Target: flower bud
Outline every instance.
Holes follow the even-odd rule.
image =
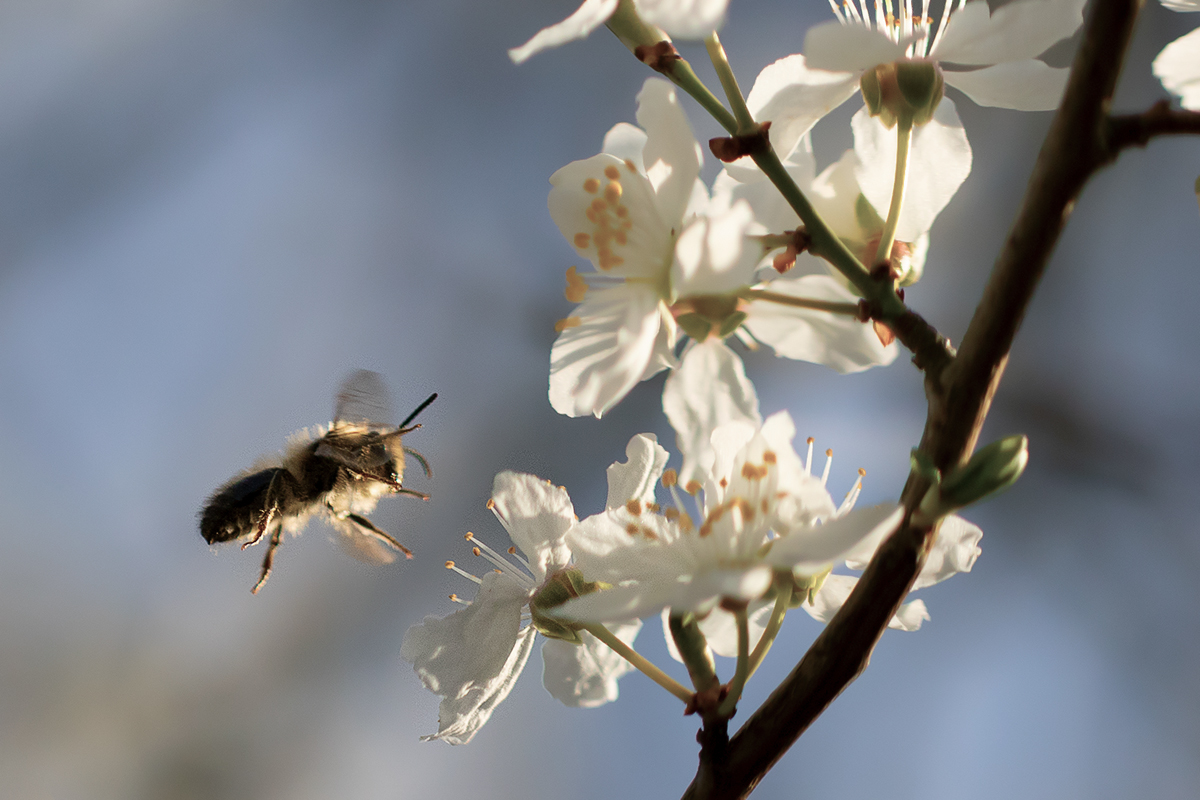
[[[1020,477],[1028,461],[1028,438],[1023,435],[1014,435],[994,442],[976,452],[966,464],[953,470],[943,478],[940,488],[942,504],[953,508],[960,508],[1007,489]]]

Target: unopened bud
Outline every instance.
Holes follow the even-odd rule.
[[[1028,438],[1023,435],[1014,435],[994,442],[976,452],[966,464],[952,471],[943,478],[940,489],[943,504],[956,508],[964,507],[1008,488],[1020,477],[1028,461]]]

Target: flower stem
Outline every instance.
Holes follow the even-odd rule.
[[[738,122],[713,93],[699,78],[686,60],[680,58],[671,64],[666,76],[694,99],[730,134],[738,133]]]
[[[694,693],[676,681],[621,640],[600,623],[583,624],[583,628],[605,644],[656,683],[686,703],[690,703]]]
[[[719,78],[737,123],[737,133],[746,134],[754,132],[757,128],[756,123],[749,111],[727,56],[715,30],[705,40],[705,46]]]
[[[889,263],[897,229],[899,216],[905,196],[907,165],[911,142],[912,120],[901,118],[897,125],[897,151],[894,182],[889,210],[875,259],[875,265]]]
[[[726,718],[732,716],[750,673],[748,608],[742,608],[734,612],[737,624],[738,636],[738,651],[736,672],[728,687],[728,691],[718,710],[718,716]]]
[[[739,295],[750,300],[760,300],[790,306],[810,309],[852,316],[858,316],[859,312],[858,304],[822,300],[798,297],[762,289],[746,289]]]
[[[780,629],[792,597],[792,583],[788,580],[780,590],[770,618],[763,634],[749,658],[749,673],[747,678],[753,675],[762,662],[769,651]]]
[[[668,618],[668,626],[673,640],[688,671],[696,692],[706,691],[719,684],[712,657],[707,646],[706,640],[693,615],[681,616],[672,614]]]

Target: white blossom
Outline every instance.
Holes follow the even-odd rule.
[[[1188,110],[1200,110],[1200,27],[1168,44],[1155,59],[1152,66],[1153,71],[1167,90],[1181,98],[1181,105]],[[1191,12],[1200,11],[1200,0],[1163,0],[1163,6],[1178,12]]]
[[[452,595],[451,599],[466,606],[446,617],[429,616],[406,633],[401,650],[427,688],[441,696],[438,731],[422,739],[439,739],[454,744],[468,743],[509,693],[530,656],[537,630],[531,622],[530,601],[539,590],[570,563],[571,554],[564,537],[577,523],[567,492],[534,476],[506,471],[496,475],[490,506],[515,544],[506,557],[468,533],[475,555],[485,560],[489,570],[480,579],[449,561],[446,566],[480,584],[474,600],[468,603]],[[631,667],[587,632],[579,632],[580,644],[550,638],[543,647],[544,685],[553,696],[569,706],[592,707],[617,699],[617,679]],[[616,636],[629,644],[637,635],[640,625],[609,626]]]

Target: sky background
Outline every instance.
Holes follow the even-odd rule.
[[[556,416],[545,397],[553,321],[567,314],[562,272],[577,260],[546,213],[547,176],[570,161],[595,155],[609,126],[634,119],[635,97],[648,73],[605,31],[515,68],[504,51],[573,10],[573,0],[484,3],[456,0],[13,0],[0,4],[0,743],[0,796],[34,800],[180,800],[451,797],[677,797],[695,773],[697,720],[680,716],[679,702],[636,673],[622,680],[620,701],[597,710],[565,709],[541,689],[539,655],[492,720],[466,747],[417,741],[436,729],[436,701],[398,656],[404,630],[471,588],[440,565],[465,556],[464,531],[505,546],[503,530],[484,507],[496,471],[523,469],[567,487],[581,516],[603,507],[605,469],[638,431],[674,442],[660,408],[662,376],[640,386],[602,422]],[[1126,154],[1085,189],[1018,340],[984,438],[1027,432],[1033,460],[1016,488],[966,514],[986,531],[975,571],[921,593],[933,617],[919,633],[886,632],[867,670],[782,760],[754,797],[1027,798],[1193,798],[1200,794],[1200,423],[1195,298],[1200,292],[1199,142],[1174,139]],[[341,556],[320,524],[283,546],[264,592],[250,596],[262,553],[208,548],[198,534],[195,514],[214,488],[301,428],[328,420],[338,383],[355,367],[383,373],[401,415],[434,390],[441,394],[407,442],[427,455],[436,477],[409,481],[433,500],[386,499],[372,518],[415,550],[416,560],[375,568]],[[925,414],[919,373],[905,360],[854,377],[760,353],[745,356],[765,413],[788,408],[804,435],[836,451],[831,486],[838,495],[866,468],[865,504],[897,498]],[[989,110],[953,94],[975,152],[975,170],[936,224],[926,274],[908,300],[956,342],[961,339],[1052,115]],[[764,65],[800,49],[806,27],[830,18],[824,1],[734,0],[723,40],[745,89]],[[1158,49],[1200,22],[1150,4],[1141,20],[1116,107],[1138,111],[1163,96],[1148,67]],[[790,618],[742,706],[756,705],[793,665],[820,628],[801,613]],[[854,99],[816,128],[815,147],[821,167],[847,147]],[[638,649],[668,664],[657,624],[647,625]],[[700,138],[719,133],[685,100]],[[681,48],[701,68],[702,46]]]

